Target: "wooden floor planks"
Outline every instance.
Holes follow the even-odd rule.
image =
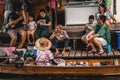
[[[67,51],[65,55],[59,54],[56,56],[54,57],[67,58],[81,58],[79,59],[83,58],[88,59],[86,58],[90,59],[94,58],[92,59],[97,58],[111,58],[120,57],[120,51],[118,50],[114,50],[110,53],[106,52],[103,53],[105,54],[92,53],[88,53],[88,51],[84,49],[80,50],[73,50]]]

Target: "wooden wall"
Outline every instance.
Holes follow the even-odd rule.
[[[32,4],[32,10],[31,10],[34,15],[37,16],[38,16],[40,8],[43,8],[44,6],[40,4]],[[4,5],[2,4],[0,4],[0,27],[3,23],[4,19],[4,9],[3,11]]]
[[[3,23],[4,13],[3,11],[4,5],[2,4],[0,4],[0,27]]]
[[[44,6],[40,4],[33,4],[32,7],[32,11],[31,9],[32,12],[35,16],[36,18],[39,14],[39,12],[41,8],[44,8]]]
[[[36,17],[39,13],[40,8],[44,7],[45,4],[47,0],[42,1],[44,0],[40,1],[41,0],[34,0],[34,3],[32,5],[32,10],[31,10],[35,15]],[[4,17],[4,4],[6,4],[2,1],[0,1],[0,27],[3,23]],[[18,0],[13,0],[16,2]]]

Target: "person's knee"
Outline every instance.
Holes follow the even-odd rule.
[[[25,31],[23,31],[21,36],[26,36],[27,34],[27,32]]]
[[[99,42],[97,38],[93,38],[92,43],[98,44],[97,43]]]
[[[64,40],[64,47],[68,47],[69,45],[69,41],[71,40],[67,39],[66,40],[65,42]]]
[[[17,40],[17,35],[15,34],[10,34],[11,39],[16,40]]]
[[[109,20],[105,20],[107,21],[105,22],[107,26],[110,26],[110,21]]]
[[[93,38],[93,42],[96,42],[97,40],[97,38]]]
[[[52,43],[52,49],[53,49],[57,48],[57,44],[56,43]]]
[[[41,37],[46,37],[47,39],[47,32],[43,32],[45,33],[41,33]]]
[[[82,41],[84,41],[84,39],[82,38],[79,39]]]

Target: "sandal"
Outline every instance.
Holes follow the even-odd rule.
[[[18,47],[20,49],[24,46],[21,44],[19,44]]]
[[[104,54],[104,51],[99,51],[98,54]]]
[[[88,53],[97,53],[97,51],[95,50],[90,50],[92,51],[88,51]]]

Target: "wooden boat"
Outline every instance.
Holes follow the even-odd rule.
[[[119,50],[115,50],[111,53],[107,53],[100,55],[94,54],[96,55],[92,54],[88,54],[87,51],[83,50],[69,50],[71,51],[67,51],[66,55],[63,56],[60,54],[56,56],[55,55],[55,59],[65,60],[62,62],[64,62],[63,65],[53,66],[48,66],[50,67],[44,66],[39,66],[26,64],[22,66],[16,67],[15,64],[5,63],[2,61],[0,61],[4,63],[0,63],[0,74],[4,74],[25,75],[44,75],[42,74],[50,75],[48,74],[55,75],[64,75],[62,74],[69,75],[120,75],[120,68],[119,63],[120,65],[120,59],[119,61],[120,55]],[[9,57],[0,57],[0,59],[4,59],[6,58],[8,60]],[[6,47],[2,48],[4,47],[0,48],[5,50],[9,47]],[[15,49],[19,51],[23,50],[23,51],[26,49]]]
[[[67,66],[52,66],[48,67],[44,66],[38,66],[32,65],[34,66],[30,65],[32,66],[25,65],[20,67],[16,67],[15,64],[0,64],[0,73],[3,74],[22,75],[44,75],[42,74],[51,75],[49,74],[54,75],[65,75],[63,74],[68,75],[120,75],[120,59],[119,61],[120,56],[119,51],[115,51],[111,53],[113,54],[107,54],[107,53],[102,55],[90,54],[85,53],[84,55],[84,53],[85,51],[82,52],[80,51],[73,50],[71,51],[64,56],[59,55],[55,57],[57,58],[61,58],[65,59]],[[80,30],[82,31],[78,31],[77,31],[78,33],[77,34],[79,37],[74,37],[73,33],[74,34],[77,35],[74,32],[76,32],[76,30],[78,30],[77,26],[75,30],[72,29],[76,27],[74,27],[70,28],[70,26],[68,27],[64,27],[64,29],[65,29],[69,32],[70,36],[74,43],[72,44],[75,44],[77,39],[80,39],[80,35],[78,34],[81,33],[84,28],[83,27],[79,27],[82,29],[79,29]],[[116,30],[120,30],[120,27],[116,27],[112,29],[113,31]],[[1,39],[3,39],[5,40],[5,38],[2,37],[5,37],[9,35],[4,36],[6,35],[1,34]],[[77,63],[81,63],[79,65],[75,65],[73,64],[77,62]],[[89,63],[87,64],[82,64],[84,63]],[[8,37],[6,40],[7,40],[8,43]],[[72,66],[70,65],[67,64],[72,64]],[[73,48],[76,49],[76,47]],[[38,9],[33,9],[36,10]],[[80,54],[78,53],[81,52]]]
[[[95,54],[88,54],[86,50],[78,49],[77,50],[77,46],[75,45],[75,48],[73,45],[73,50],[71,50],[63,56],[60,54],[54,57],[57,58],[61,58],[65,59],[66,63],[67,65],[67,63],[71,63],[73,64],[75,62],[86,62],[90,64],[86,66],[87,65],[80,65],[74,66],[76,65],[68,66],[70,65],[64,66],[52,66],[48,67],[42,66],[29,66],[25,65],[21,67],[16,68],[14,64],[0,64],[0,74],[4,74],[21,75],[44,75],[42,74],[49,75],[120,75],[120,59],[119,61],[120,57],[120,53],[119,50],[115,49],[116,47],[113,48],[114,49],[113,52],[109,54],[109,53],[105,52],[107,53],[101,55]],[[74,43],[72,43],[76,45],[77,39],[81,39],[79,37],[75,37],[72,35],[69,37],[73,37],[75,38],[72,38],[72,39]],[[114,40],[116,39],[114,33],[112,33],[114,39]],[[105,61],[105,64],[102,64],[101,66],[102,61],[104,63]],[[72,32],[69,32],[69,34],[72,34]],[[81,43],[79,46],[83,46]],[[116,30],[118,27],[115,29]],[[114,45],[113,42],[112,44]],[[80,32],[81,34],[81,31]],[[108,63],[110,64],[107,64]]]
[[[5,74],[20,75],[44,75],[42,74],[47,75],[120,75],[120,68],[119,61],[120,63],[119,59],[115,60],[117,59],[87,59],[89,60],[85,59],[82,60],[78,59],[67,59],[65,60],[66,62],[64,66],[41,66],[31,65],[27,65],[16,67],[15,64],[0,64],[0,73]],[[78,64],[76,66],[76,63],[80,63]]]
[[[56,66],[48,67],[44,67],[30,66],[25,66],[17,68],[13,65],[0,65],[0,73],[15,74],[20,74],[29,75],[33,75],[48,74],[69,74],[84,75],[120,75],[120,66],[108,66],[94,67],[54,67]]]

